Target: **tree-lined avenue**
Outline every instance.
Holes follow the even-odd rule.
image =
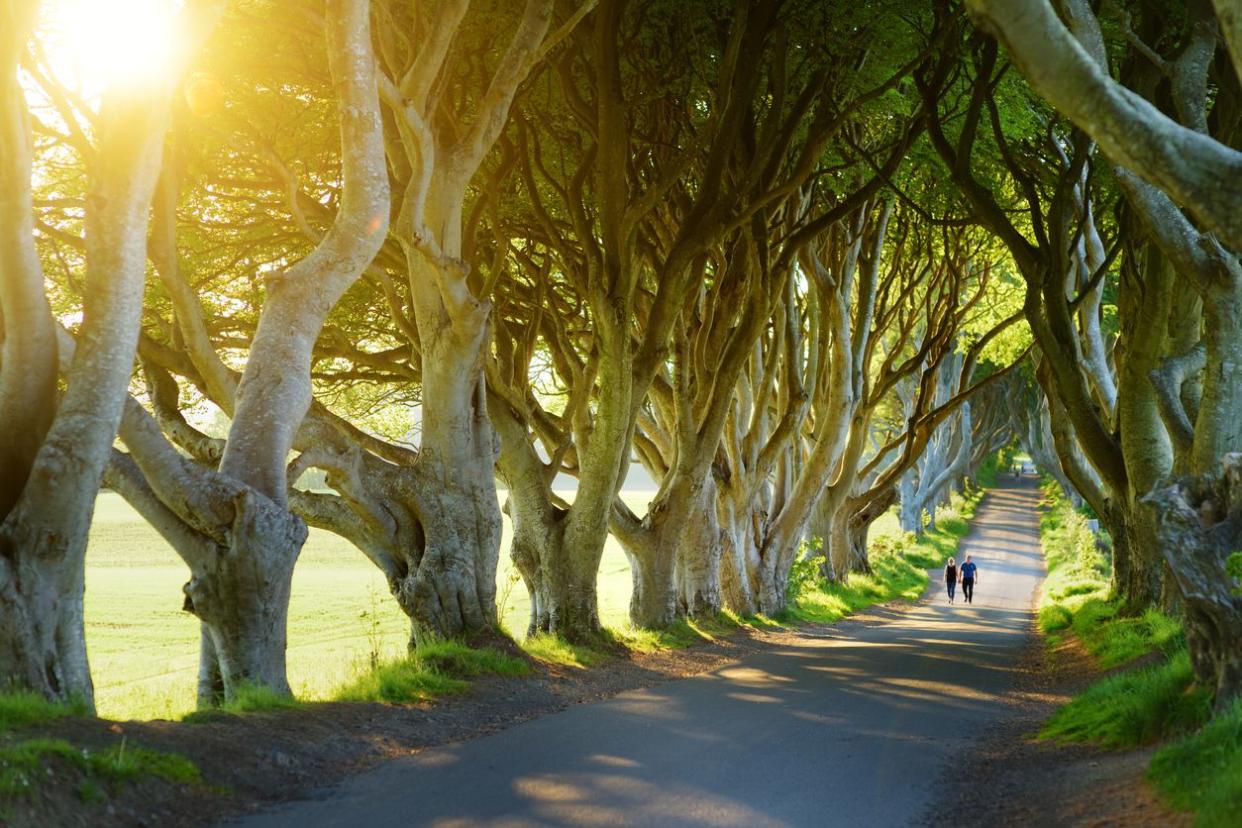
[[[959,554],[973,554],[980,567],[980,585],[973,604],[948,605],[937,572],[923,601],[911,608],[887,606],[839,626],[804,630],[794,644],[753,656],[707,674],[573,708],[469,742],[428,750],[356,777],[309,800],[286,805],[234,824],[251,828],[290,826],[609,826],[613,825],[688,826],[893,826],[913,822],[933,800],[935,782],[1006,709],[1002,702],[1030,629],[1032,599],[1042,574],[1035,481],[1006,479],[984,499]]]

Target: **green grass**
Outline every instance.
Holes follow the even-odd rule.
[[[1102,551],[1087,528],[1085,515],[1076,512],[1051,486],[1045,489],[1049,508],[1043,518],[1042,534],[1049,570],[1040,611],[1040,623],[1052,644],[1068,633],[1077,637],[1103,668],[1123,666],[1154,652],[1165,656],[1158,662],[1125,670],[1100,680],[1058,710],[1041,731],[1041,738],[1099,744],[1107,748],[1120,749],[1177,739],[1155,753],[1147,775],[1169,804],[1176,808],[1196,811],[1197,826],[1233,826],[1242,810],[1242,702],[1212,721],[1210,694],[1196,687],[1181,624],[1153,608],[1138,616],[1119,615],[1117,602],[1109,601],[1107,543]]]
[[[114,719],[177,719],[195,710],[199,638],[198,620],[181,609],[188,570],[164,540],[115,493],[103,492],[98,499],[87,552],[86,635],[99,715]],[[289,681],[297,699],[308,701],[336,699],[338,691],[369,671],[373,661],[397,661],[405,656],[409,635],[409,622],[390,596],[383,575],[349,543],[330,533],[312,529],[294,573],[289,618],[287,658]],[[628,562],[619,544],[610,539],[604,553],[598,582],[601,621],[612,628],[625,626],[632,583]],[[529,598],[521,584],[511,585],[508,551],[511,528],[506,516],[497,579],[503,623],[510,630],[525,631],[529,615]],[[641,512],[652,493],[627,492],[622,495],[633,508]]]
[[[471,678],[486,674],[506,676],[519,676],[528,674],[531,668],[527,662],[490,648],[471,648],[457,641],[447,640],[424,643],[418,646],[413,655],[413,660],[424,668],[457,678]]]
[[[411,654],[403,658],[379,663],[337,691],[336,699],[343,701],[377,701],[396,704],[425,702],[441,696],[464,692],[468,686],[466,679],[488,674],[518,676],[530,673],[530,665],[522,660],[489,648],[472,649],[456,641],[439,641],[421,645]]]
[[[759,629],[775,629],[783,627],[778,621],[761,616],[741,616],[726,610],[711,618],[679,619],[668,627],[658,630],[635,628],[629,625],[605,628],[595,643],[571,643],[556,636],[544,634],[529,637],[521,643],[522,649],[533,658],[546,663],[577,668],[596,666],[625,652],[646,653],[682,648],[728,636],[743,627]]]
[[[66,717],[80,717],[88,714],[87,706],[80,700],[64,703],[51,702],[39,695],[28,691],[15,691],[0,694],[0,733],[23,727]]]
[[[51,776],[44,770],[53,762],[63,763],[81,772],[85,776],[78,794],[85,800],[97,799],[103,794],[97,783],[105,783],[114,788],[122,783],[146,776],[152,776],[176,783],[186,783],[200,781],[199,769],[185,757],[126,745],[125,739],[110,747],[95,751],[76,747],[61,739],[31,739],[0,747],[0,801],[28,798],[43,784],[50,784]]]
[[[577,668],[586,668],[599,665],[615,656],[615,651],[611,652],[607,649],[607,642],[602,639],[599,646],[571,643],[557,636],[544,633],[526,637],[521,645],[524,651],[533,658],[546,663]]]
[[[980,495],[975,495],[938,510],[936,529],[924,533],[921,539],[901,532],[893,513],[887,514],[873,525],[869,540],[869,558],[873,570],[871,574],[851,573],[843,584],[830,582],[818,577],[819,559],[799,559],[791,575],[790,595],[794,597],[788,615],[789,619],[800,622],[831,623],[872,605],[898,599],[914,601],[921,597],[929,582],[928,570],[943,566],[949,556],[955,554],[961,539],[969,530],[969,522]]]
[[[1193,676],[1188,654],[1184,647],[1177,650],[1164,662],[1118,673],[1095,683],[1058,710],[1041,731],[1041,738],[1075,742],[1089,742],[1110,748],[1123,748],[1152,743],[1188,732],[1206,719],[1210,711],[1210,700],[1206,693],[1192,689]]]
[[[1172,806],[1179,809],[1196,811],[1196,825],[1202,828],[1229,828],[1238,824],[1238,816],[1242,811],[1242,700],[1237,700],[1230,709],[1218,715],[1197,732],[1160,749],[1153,758],[1148,770],[1148,778]]]
[[[1109,540],[1105,534],[1098,538],[1089,528],[1087,515],[1075,510],[1052,481],[1045,481],[1043,488],[1046,510],[1041,517],[1041,540],[1048,570],[1043,586],[1039,615],[1041,629],[1050,636],[1050,644],[1059,643],[1060,633],[1073,626],[1073,618],[1084,605],[1107,598],[1110,590]]]
[[[238,688],[233,698],[217,707],[203,710],[197,710],[182,715],[182,721],[196,723],[216,720],[220,715],[238,715],[247,713],[292,710],[304,704],[292,696],[278,692],[265,686],[246,684]]]
[[[1180,622],[1152,607],[1139,616],[1117,617],[1118,604],[1094,598],[1083,603],[1073,614],[1070,628],[1102,666],[1107,669],[1123,665],[1155,651],[1169,652],[1185,644]]]

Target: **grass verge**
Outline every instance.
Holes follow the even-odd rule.
[[[52,702],[37,694],[27,691],[14,691],[0,694],[0,733],[23,727],[66,717],[80,717],[89,715],[89,710],[84,702],[77,700],[66,703]]]
[[[463,692],[468,688],[467,679],[489,674],[508,676],[524,675],[530,671],[530,665],[522,660],[489,648],[474,649],[455,641],[438,641],[421,645],[409,656],[398,660],[377,663],[337,692],[336,699],[342,701],[375,701],[398,704],[424,702],[442,696]]]
[[[1224,828],[1237,825],[1238,816],[1242,811],[1242,700],[1238,700],[1230,709],[1218,715],[1197,732],[1163,747],[1154,756],[1148,770],[1148,779],[1174,808],[1196,811],[1196,825],[1202,828]]]
[[[1182,646],[1163,662],[1115,674],[1095,683],[1058,710],[1040,732],[1041,738],[1075,742],[1089,742],[1113,749],[1149,744],[1189,732],[1206,720],[1210,712],[1210,700],[1207,694],[1192,687],[1193,678],[1188,652]]]
[[[1195,687],[1190,660],[1179,622],[1152,608],[1137,617],[1118,616],[1118,605],[1108,600],[1108,544],[1097,544],[1084,514],[1079,512],[1051,485],[1044,490],[1048,507],[1042,522],[1042,538],[1049,569],[1040,610],[1040,624],[1052,645],[1068,634],[1076,636],[1104,669],[1123,666],[1154,652],[1163,655],[1156,663],[1144,663],[1101,679],[1058,710],[1041,731],[1040,738],[1095,743],[1113,750],[1168,741],[1155,753],[1147,771],[1148,778],[1170,807],[1195,812],[1195,825],[1210,828],[1236,825],[1242,806],[1242,699],[1224,713],[1212,718],[1210,694]]]
[[[680,619],[666,628],[655,630],[628,627],[605,627],[596,641],[585,643],[572,643],[554,635],[538,634],[527,637],[520,645],[527,654],[538,661],[563,667],[586,668],[598,665],[625,653],[647,653],[684,648],[728,636],[740,628],[769,629],[782,627],[778,621],[761,616],[742,616],[724,610],[711,618]]]
[[[108,796],[102,785],[114,789],[120,784],[148,776],[176,783],[189,783],[201,780],[198,768],[185,757],[131,746],[123,739],[117,744],[98,751],[79,748],[62,739],[31,739],[0,747],[0,802],[29,798],[43,785],[61,784],[51,770],[54,763],[79,771],[81,778],[76,793],[84,801],[95,801]]]

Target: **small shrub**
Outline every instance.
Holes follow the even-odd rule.
[[[296,709],[303,704],[291,695],[284,694],[266,686],[251,684],[244,684],[237,688],[233,698],[214,708],[202,709],[185,714],[182,718],[182,722],[199,723],[211,721],[222,715],[237,715],[249,713]]]
[[[396,704],[425,702],[441,696],[464,692],[468,687],[467,679],[490,673],[509,676],[524,675],[531,669],[526,662],[489,648],[471,648],[457,641],[435,641],[420,645],[414,652],[403,658],[375,665],[338,690],[334,698],[343,701],[378,701]]]
[[[336,695],[338,700],[361,702],[378,701],[396,704],[424,702],[441,696],[464,692],[469,685],[466,681],[442,675],[419,664],[412,657],[382,664],[341,688]]]
[[[1039,622],[1041,630],[1045,633],[1053,633],[1069,628],[1074,620],[1071,612],[1063,606],[1058,604],[1052,604],[1041,607],[1039,613]]]

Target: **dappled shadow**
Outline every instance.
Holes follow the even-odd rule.
[[[1042,573],[1031,484],[997,490],[980,506],[974,530],[963,539],[962,551],[975,555],[983,580],[974,605],[946,605],[935,579],[920,605],[878,607],[836,626],[809,626],[787,644],[694,678],[633,692],[512,727],[488,737],[404,758],[327,793],[313,806],[294,805],[259,817],[246,824],[300,826],[312,806],[315,825],[558,826],[654,825],[719,826],[887,825],[905,822],[930,799],[930,781],[967,746],[972,735],[1002,714],[1031,621],[1031,597]]]

